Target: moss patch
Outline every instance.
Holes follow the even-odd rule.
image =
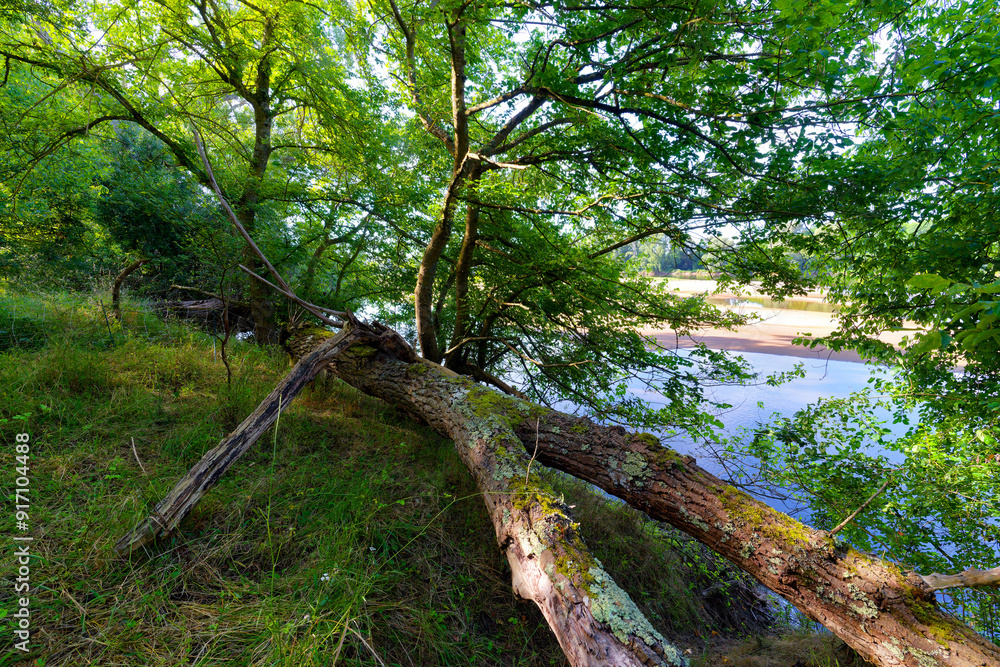
[[[792,546],[807,546],[813,532],[810,528],[790,517],[780,513],[755,500],[743,491],[727,485],[718,485],[713,488],[731,519],[739,525],[756,527],[761,534],[769,539]]]

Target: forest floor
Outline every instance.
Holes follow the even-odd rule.
[[[668,279],[668,287],[683,296],[706,293],[718,300],[742,301],[735,304],[717,303],[720,309],[756,316],[757,320],[736,330],[705,328],[690,336],[680,336],[671,330],[643,329],[642,334],[655,338],[664,347],[683,349],[702,342],[710,348],[828,360],[859,362],[863,361],[855,351],[835,351],[818,344],[814,349],[794,342],[797,338],[804,337],[817,338],[830,335],[838,326],[834,305],[827,304],[822,293],[816,292],[788,299],[784,304],[772,302],[751,286],[739,293],[719,290],[717,281]],[[885,332],[878,339],[898,347],[905,337],[911,337],[919,331],[911,322],[908,327],[902,330]],[[746,299],[756,299],[765,303],[757,303]]]
[[[497,548],[483,503],[452,444],[384,404],[336,381],[307,389],[257,445],[227,473],[171,537],[127,558],[114,554],[113,543],[147,514],[189,467],[248,415],[289,369],[284,353],[229,341],[226,351],[232,373],[228,380],[219,339],[160,319],[140,306],[126,306],[122,323],[107,319],[97,296],[12,294],[0,288],[0,456],[10,488],[16,471],[15,434],[29,434],[26,476],[30,483],[28,525],[17,530],[30,536],[30,653],[14,652],[9,641],[0,656],[0,667],[235,665],[240,666],[380,665],[535,666],[567,664],[536,606],[512,594],[509,567]],[[588,544],[661,632],[689,655],[695,667],[829,667],[859,664],[833,635],[815,632],[793,612],[762,605],[752,582],[694,541],[565,476],[548,473],[574,511]],[[0,624],[11,638],[13,615],[2,614]],[[6,611],[12,603],[12,584],[0,595]]]

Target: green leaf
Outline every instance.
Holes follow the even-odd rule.
[[[937,293],[942,291],[951,285],[952,281],[935,274],[917,274],[905,283],[908,287],[912,287],[918,289],[929,289],[933,293]]]
[[[907,350],[908,354],[916,355],[923,354],[930,351],[942,348],[942,335],[940,331],[935,330],[924,334],[915,345]]]

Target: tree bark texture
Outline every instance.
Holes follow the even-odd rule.
[[[484,388],[437,365],[417,358],[410,347],[394,332],[378,324],[346,327],[340,334],[305,326],[288,340],[290,350],[303,360],[242,425],[198,463],[141,525],[119,541],[115,548],[124,553],[174,529],[205,492],[257,439],[316,372],[324,366],[361,391],[399,406],[452,440],[483,495],[500,546],[512,567],[514,591],[538,605],[572,665],[683,665],[686,659],[654,630],[635,605],[589,552],[567,510],[533,469],[542,464],[565,471],[604,489],[651,516],[672,524],[723,555],[843,639],[876,665],[924,667],[935,665],[990,667],[1000,665],[1000,650],[953,617],[941,612],[925,579],[890,562],[853,550],[752,498],[697,466],[694,460],[665,448],[652,436],[599,425]]]
[[[599,426],[590,421],[552,411],[536,419],[523,420],[515,429],[526,448],[534,449],[537,438],[538,461],[592,483],[656,519],[670,523],[716,551],[835,634],[876,665],[948,665],[978,667],[1000,665],[1000,650],[955,618],[938,610],[928,582],[921,576],[894,563],[854,550],[834,540],[827,532],[814,530],[758,501],[696,465],[694,459],[668,450],[649,434],[630,434],[621,428]],[[516,399],[504,397],[504,403],[516,403]]]
[[[495,410],[498,393],[482,388],[467,378],[448,375],[425,363],[403,364],[375,347],[356,345],[337,357],[330,365],[333,371],[358,389],[404,408],[452,440],[483,495],[500,547],[511,565],[514,591],[537,604],[573,666],[686,665],[682,654],[657,633],[630,598],[604,570],[600,562],[589,553],[565,507],[536,473],[530,473],[530,458],[512,430],[510,416]],[[520,418],[538,407],[519,403],[527,411]]]
[[[539,497],[538,508],[526,509],[518,494],[524,458],[513,455],[507,427],[513,428],[524,455],[537,452],[538,461],[594,484],[654,518],[670,523],[712,548],[826,627],[876,665],[925,667],[929,665],[992,667],[1000,664],[1000,650],[958,620],[938,610],[929,587],[920,576],[897,565],[839,544],[827,532],[814,530],[756,500],[697,466],[694,460],[662,447],[657,439],[645,434],[630,434],[620,427],[605,427],[479,387],[462,378],[445,378],[432,366],[402,363],[372,348],[361,354],[354,348],[331,362],[331,369],[345,381],[371,395],[404,407],[453,440],[482,489],[502,547],[509,556],[518,593],[532,597],[547,614],[553,612],[546,587],[559,584],[564,571],[576,576],[581,571],[565,566],[568,544],[579,540],[563,510],[546,514],[547,501]],[[586,599],[594,581],[567,577]],[[549,623],[563,642],[559,627],[567,620],[554,614]],[[564,540],[537,541],[562,529]],[[533,589],[523,587],[530,577],[536,582]],[[592,608],[603,609],[603,601]]]
[[[348,332],[342,332],[330,338],[324,339],[299,361],[285,378],[237,428],[204,456],[175,486],[167,496],[159,502],[153,512],[134,529],[118,540],[114,549],[121,554],[127,554],[175,530],[203,496],[218,480],[264,433],[302,390],[330,360],[354,342],[354,336]]]

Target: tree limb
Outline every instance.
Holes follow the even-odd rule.
[[[926,583],[930,590],[935,591],[958,587],[976,587],[985,586],[996,587],[1000,586],[1000,567],[988,570],[970,569],[958,574],[947,575],[936,573],[921,576],[922,580]]]
[[[205,455],[175,486],[168,495],[161,500],[151,514],[131,531],[116,542],[115,549],[119,554],[127,554],[175,530],[203,496],[218,480],[262,435],[301,391],[331,359],[356,341],[356,337],[345,331],[325,340],[298,362],[287,376],[235,430]]]
[[[941,665],[968,667],[1000,664],[1000,650],[956,619],[938,610],[930,587],[920,575],[900,569],[897,565],[837,544],[828,533],[812,529],[754,499],[697,466],[693,458],[677,454],[661,446],[653,436],[627,433],[622,427],[607,427],[495,393],[482,395],[469,407],[500,422],[514,420],[525,458],[537,448],[537,461],[595,484],[652,517],[673,524],[739,566],[813,619],[823,624],[876,665],[918,667]],[[346,363],[337,359],[331,367],[342,379],[366,392],[417,413],[435,429],[463,443],[440,411],[444,409],[430,388],[437,385],[432,369],[416,371],[379,353]],[[494,470],[496,464],[474,461],[469,464],[477,478]],[[453,389],[439,389],[448,397],[458,396]],[[985,579],[969,573],[965,580]],[[450,383],[469,382],[452,377]]]

